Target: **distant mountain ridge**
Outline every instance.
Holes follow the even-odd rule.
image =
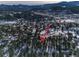
[[[66,7],[79,7],[79,1],[73,1],[71,2],[63,2],[50,4],[38,5],[32,5],[34,6],[30,5],[32,6],[26,5],[21,5],[23,4],[15,5],[7,5],[1,4],[0,6],[0,10],[6,11],[4,10],[11,11],[9,10],[18,11],[22,11],[35,9],[39,10],[40,9],[47,9],[45,10],[52,8],[56,6],[68,8]]]

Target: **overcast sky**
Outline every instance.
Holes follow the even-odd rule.
[[[35,5],[46,4],[51,3],[55,3],[57,2],[53,2],[45,1],[47,2],[43,1],[0,1],[0,4],[9,4],[7,5],[11,4],[9,5],[18,4],[24,4],[31,5]]]
[[[18,1],[14,0],[16,1],[0,1],[0,4],[6,4],[10,5],[17,4],[23,4],[30,5],[34,5],[47,4],[52,3],[56,3],[64,1],[75,1],[73,0],[41,0],[37,1],[39,0],[35,1],[37,0],[33,1],[35,0],[30,1],[32,0],[26,1],[24,1],[20,0],[22,1]]]

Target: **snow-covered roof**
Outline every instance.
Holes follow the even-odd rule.
[[[43,31],[41,31],[40,34],[45,34],[45,30]]]
[[[77,38],[79,38],[79,35],[77,35]]]
[[[56,20],[56,22],[61,23],[65,22],[70,23],[72,23],[76,21],[74,20],[68,19],[66,20]]]
[[[35,33],[36,31],[36,29],[34,28],[32,33]]]
[[[79,48],[79,46],[76,46],[76,48]]]
[[[64,21],[69,23],[72,22],[76,22],[73,20],[68,19]]]

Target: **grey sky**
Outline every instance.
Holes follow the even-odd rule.
[[[55,2],[51,2],[47,1],[49,2],[45,1],[47,2],[43,1],[0,1],[0,4],[4,4],[11,5],[15,4],[15,5],[19,4],[23,4],[26,5],[24,4],[29,5],[37,5],[44,4],[53,3],[57,3]]]

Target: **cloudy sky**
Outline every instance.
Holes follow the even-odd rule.
[[[9,5],[16,4],[24,4],[31,5],[35,5],[46,4],[50,3],[54,3],[56,2],[51,2],[47,1],[49,2],[45,1],[47,2],[43,1],[0,1],[0,4],[11,4]]]
[[[56,3],[64,1],[69,1],[67,2],[72,1],[76,1],[74,0],[12,0],[6,1],[8,0],[1,0],[3,1],[0,0],[0,4],[6,4],[10,5],[17,4],[23,4],[32,5],[36,5],[45,4],[52,3]],[[79,0],[75,0],[77,1]]]

